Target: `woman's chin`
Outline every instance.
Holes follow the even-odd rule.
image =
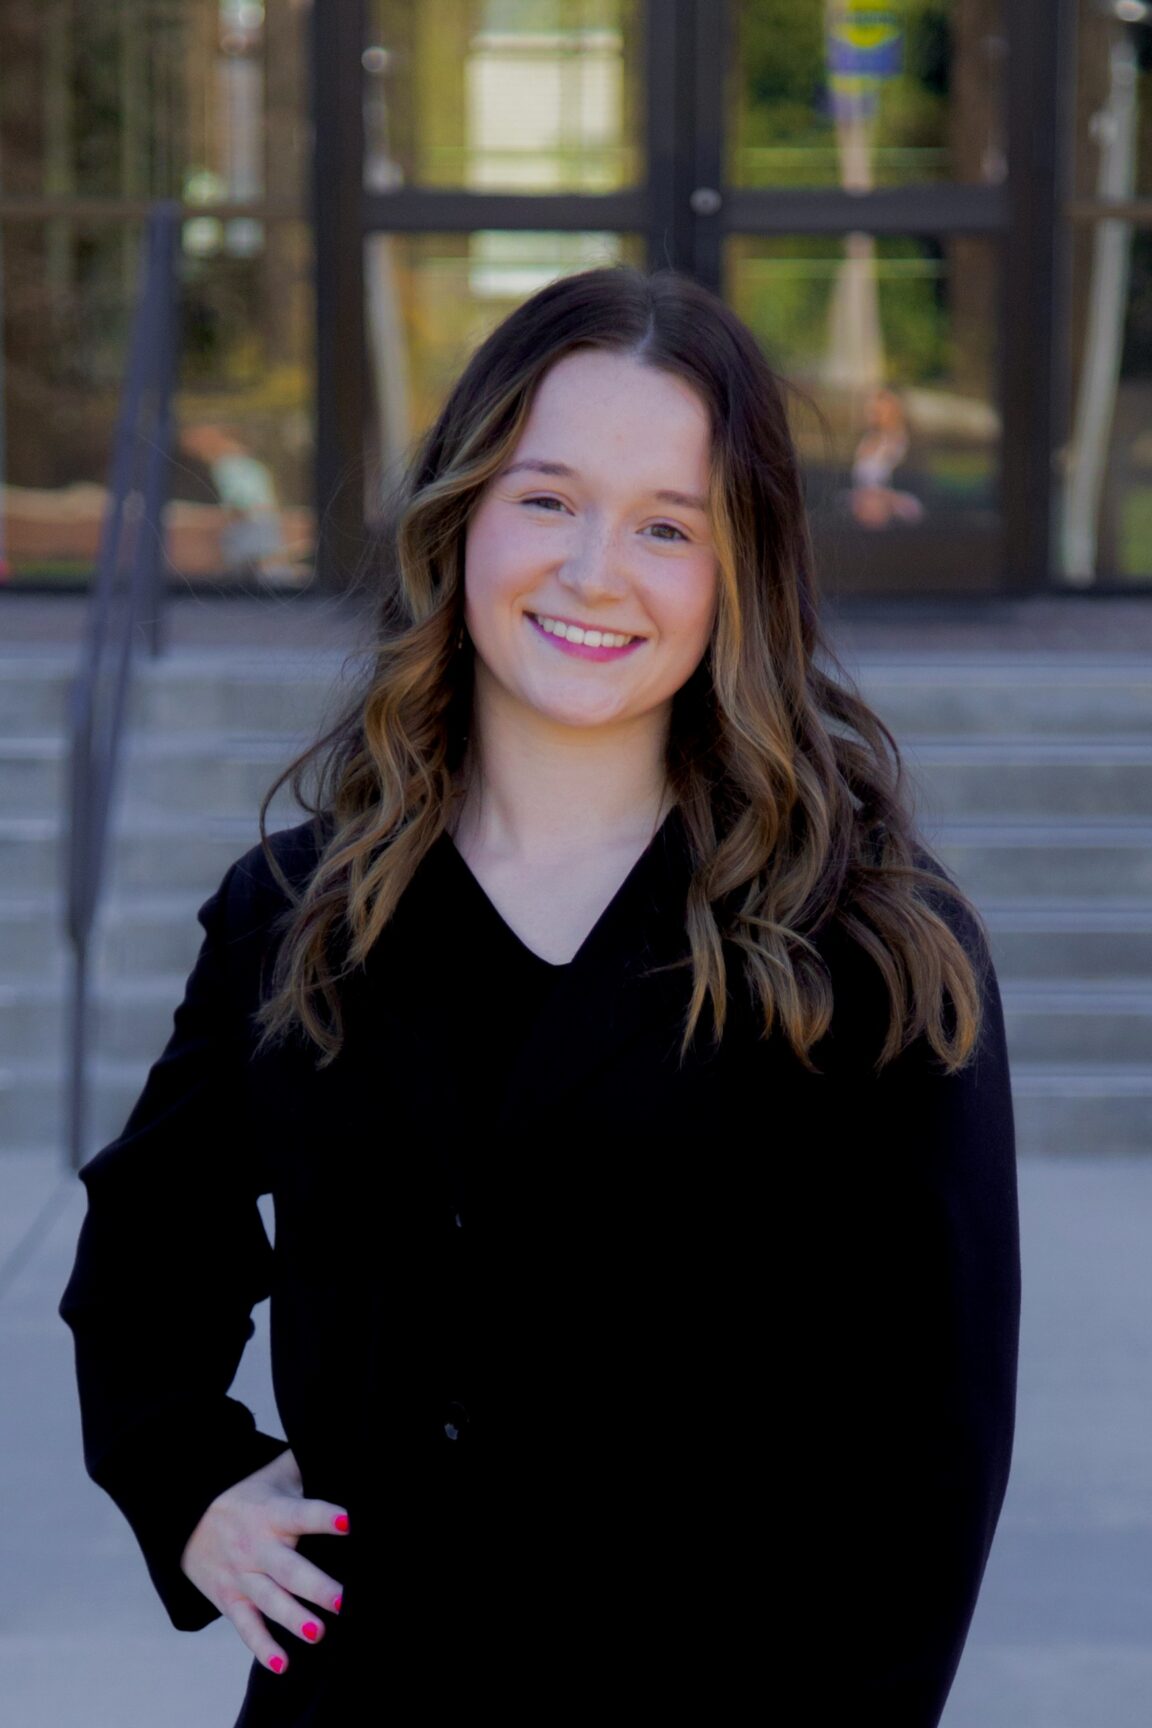
[[[541,720],[551,725],[576,730],[591,730],[634,722],[642,717],[629,705],[605,696],[599,699],[591,699],[586,693],[580,700],[559,700],[554,698],[533,703],[532,708]]]

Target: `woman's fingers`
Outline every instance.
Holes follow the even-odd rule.
[[[208,1506],[185,1546],[180,1562],[186,1575],[210,1602],[229,1617],[243,1641],[261,1663],[279,1673],[287,1666],[287,1656],[263,1623],[266,1616],[305,1642],[316,1643],[324,1636],[325,1624],[317,1610],[338,1614],[343,1596],[340,1583],[297,1552],[298,1539],[306,1535],[349,1533],[347,1510],[335,1503],[303,1496],[299,1491],[300,1475],[293,1455],[288,1451],[224,1491]]]
[[[307,1534],[348,1534],[349,1521],[346,1509],[336,1504],[321,1500],[300,1497],[276,1502],[278,1510],[285,1520],[283,1527],[285,1532],[297,1536]]]
[[[284,1651],[269,1632],[263,1618],[250,1601],[243,1598],[238,1598],[224,1606],[224,1611],[243,1642],[261,1665],[277,1673],[283,1672],[289,1663]]]
[[[324,1636],[325,1628],[323,1619],[314,1611],[306,1607],[265,1572],[251,1574],[243,1581],[246,1592],[246,1600],[263,1616],[288,1630],[302,1641],[315,1644]]]
[[[342,1585],[290,1547],[279,1545],[269,1552],[262,1569],[272,1580],[294,1596],[337,1614],[342,1602]]]

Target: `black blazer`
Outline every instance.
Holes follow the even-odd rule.
[[[211,1498],[284,1447],[227,1394],[257,1303],[269,1295],[277,1407],[309,1493],[348,1505],[353,1533],[301,1544],[345,1586],[344,1612],[314,1649],[287,1637],[292,1663],[282,1678],[253,1667],[244,1725],[358,1722],[352,1679],[417,1720],[477,1702],[532,1719],[561,1705],[674,1706],[727,1720],[755,1699],[788,1698],[797,1720],[930,1728],[938,1721],[962,1651],[1008,1479],[1014,1424],[1020,1280],[1013,1118],[999,987],[976,927],[941,895],[940,909],[984,965],[985,1025],[977,1062],[948,1078],[921,1040],[875,1078],[870,1067],[887,1025],[887,997],[875,964],[838,932],[819,939],[835,981],[836,1014],[808,1075],[777,1033],[765,1041],[737,984],[724,1043],[676,1060],[684,999],[686,850],[674,816],[635,869],[532,1026],[489,1134],[477,1143],[456,1075],[440,1054],[478,1010],[455,986],[465,953],[485,975],[479,936],[454,915],[461,860],[440,842],[346,996],[345,1048],[323,1072],[298,1038],[254,1060],[252,1025],[284,900],[257,846],[235,862],[198,914],[206,934],[170,1036],[122,1133],[82,1170],[90,1203],[61,1312],[74,1332],[87,1467],[128,1516],[173,1624],[195,1630],[215,1612],[178,1569],[183,1544]],[[311,821],[273,837],[281,863],[303,882],[320,843]],[[274,1196],[274,1249],[256,1205]]]

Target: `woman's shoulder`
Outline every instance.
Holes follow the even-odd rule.
[[[332,831],[329,818],[315,814],[295,825],[268,833],[230,864],[212,898],[221,902],[220,914],[231,938],[260,929],[266,930],[280,919],[306,887],[319,862]]]
[[[812,942],[831,980],[834,1004],[828,1049],[837,1051],[844,1060],[870,1070],[885,1037],[892,1008],[889,984],[877,950],[889,947],[872,918],[849,905],[847,920],[839,914],[823,926]],[[909,848],[909,860],[924,878],[915,883],[915,898],[935,914],[958,942],[972,965],[974,978],[985,1007],[997,996],[998,986],[986,926],[978,905],[930,845],[921,838]],[[901,1068],[910,1068],[929,1048],[923,1034],[916,1039]]]

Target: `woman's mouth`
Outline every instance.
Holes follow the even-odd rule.
[[[538,615],[528,612],[524,614],[538,633],[549,638],[556,648],[571,655],[599,661],[618,659],[636,650],[644,641],[645,637],[582,626],[546,615]]]

